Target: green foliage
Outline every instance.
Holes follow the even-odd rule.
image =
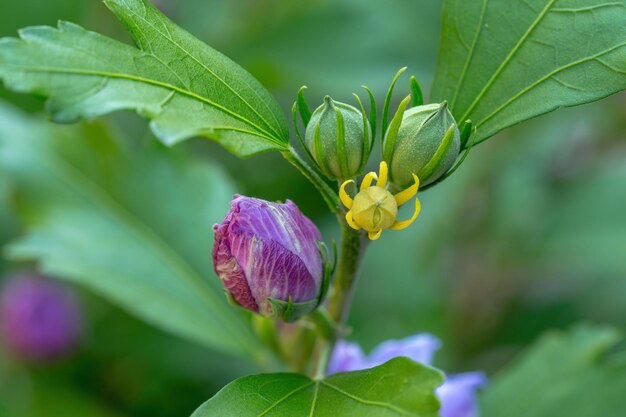
[[[593,417],[597,416],[614,417],[623,415],[626,405],[624,390],[626,383],[626,357],[607,353],[623,338],[618,332],[610,328],[594,327],[580,327],[567,334],[555,333],[545,337],[533,347],[514,365],[495,379],[483,397],[481,415],[485,417],[552,417],[557,416],[580,417]]]
[[[6,177],[0,175],[0,248],[16,234],[16,227],[13,212],[12,214],[11,187]],[[4,259],[0,256],[0,274],[4,271],[5,267]]]
[[[272,417],[292,416],[327,417],[388,417],[397,416],[436,417],[439,404],[433,390],[443,382],[443,377],[438,371],[404,358],[396,358],[378,367],[361,371],[336,374],[321,380],[312,380],[305,376],[294,374],[264,374],[245,377],[235,381],[228,385],[196,411],[192,417],[255,417],[259,416]]]
[[[155,146],[123,148],[100,129],[92,127],[62,135],[51,127],[3,106],[0,110],[0,169],[4,170],[19,190],[20,213],[27,228],[27,234],[9,247],[6,253],[15,260],[38,260],[46,273],[79,283],[113,301],[152,324],[168,331],[206,345],[236,354],[262,355],[258,342],[237,310],[227,304],[218,278],[213,274],[211,260],[212,224],[220,219],[233,192],[228,180],[220,170],[210,164]]]
[[[599,0],[446,0],[443,7],[443,27],[437,72],[431,98],[433,102],[448,101],[457,121],[472,120],[478,128],[477,142],[484,141],[506,127],[562,107],[578,105],[598,100],[626,88],[626,5],[624,1],[606,2]]]
[[[105,3],[129,29],[139,49],[128,46],[71,23],[61,22],[57,29],[49,27],[29,27],[20,32],[20,39],[6,38],[0,40],[0,74],[8,88],[21,92],[34,92],[50,98],[47,105],[55,121],[71,122],[81,117],[89,118],[121,109],[132,109],[150,120],[153,132],[166,144],[172,144],[194,136],[204,136],[216,140],[234,154],[243,157],[271,149],[283,149],[287,147],[289,133],[286,120],[275,100],[263,86],[241,67],[175,25],[145,0],[110,0]]]

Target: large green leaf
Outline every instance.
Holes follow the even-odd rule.
[[[404,358],[396,358],[378,367],[361,371],[336,374],[322,380],[312,380],[304,375],[292,374],[266,374],[249,376],[237,380],[228,385],[199,408],[191,417],[284,417],[393,417],[397,416],[430,417],[438,416],[439,401],[434,393],[435,388],[443,382],[443,377],[438,371]]]
[[[0,104],[0,169],[10,177],[19,192],[20,212],[27,228],[27,234],[8,247],[6,254],[15,259],[36,259],[47,273],[81,284],[100,294],[154,325],[181,336],[235,354],[264,354],[240,312],[227,303],[219,280],[213,273],[211,260],[212,224],[222,219],[234,190],[222,171],[211,165],[151,142],[148,146],[122,147],[102,130],[92,127],[69,131],[22,115]]]
[[[266,89],[246,71],[225,56],[209,47],[171,22],[160,12],[144,0],[107,0],[106,5],[128,26],[139,50],[71,23],[60,22],[58,27],[30,27],[20,31],[20,39],[4,38],[0,40],[0,75],[8,88],[21,92],[34,92],[49,97],[48,108],[57,122],[71,122],[80,117],[93,117],[121,109],[132,109],[151,120],[152,131],[164,142],[169,145],[196,135],[212,138],[240,157],[271,149],[286,149],[289,136],[288,126],[279,105]]]
[[[568,334],[560,333],[552,334],[544,338],[509,369],[495,379],[483,396],[481,417],[553,417],[557,416],[578,417],[622,417],[626,411],[626,398],[623,391],[626,386],[626,363],[624,356],[606,357],[608,352],[623,338],[618,332],[610,328],[592,327],[580,327]]]
[[[431,100],[437,102],[448,100],[453,113],[459,122],[471,118],[478,128],[477,142],[484,141],[506,127],[562,107],[578,105],[600,99],[626,88],[626,6],[624,0],[608,2],[601,0],[445,0],[443,8],[443,26],[436,80],[433,86]]]

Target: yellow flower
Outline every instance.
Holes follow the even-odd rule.
[[[416,195],[419,187],[419,178],[413,173],[414,184],[405,190],[393,195],[386,189],[388,172],[387,163],[383,160],[380,164],[379,176],[374,172],[369,172],[363,179],[359,191],[353,199],[345,191],[346,186],[355,180],[348,180],[341,185],[339,195],[342,202],[349,210],[345,217],[349,226],[356,230],[366,229],[370,240],[377,240],[384,229],[401,230],[412,224],[419,214],[421,207],[419,199],[415,198],[416,204],[414,214],[410,219],[402,221],[396,220],[399,207],[407,202]],[[371,184],[376,179],[376,185]]]

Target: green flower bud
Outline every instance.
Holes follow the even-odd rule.
[[[418,175],[421,185],[426,185],[435,181],[452,168],[459,154],[461,148],[460,133],[454,118],[448,108],[446,103],[422,105],[410,109],[403,113],[399,128],[392,123],[386,133],[383,143],[384,159],[389,163],[390,177],[391,181],[399,188],[406,188],[414,182],[413,174]]]
[[[372,137],[369,121],[363,112],[350,105],[335,101],[331,97],[326,96],[323,104],[314,111],[306,128],[305,139],[305,144],[311,156],[317,164],[319,170],[327,177],[334,180],[343,180],[357,176],[362,173],[371,151]]]

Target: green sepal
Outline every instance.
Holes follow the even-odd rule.
[[[374,95],[371,90],[366,85],[361,86],[365,89],[368,94],[370,102],[370,106],[369,119],[371,131],[371,138],[370,151],[373,146],[376,137],[377,117],[377,112],[376,101]]]
[[[292,116],[292,121],[295,133],[302,147],[306,153],[309,159],[318,171],[320,171],[320,168],[309,149],[306,145],[303,137],[300,132],[297,120],[297,116],[299,104],[300,100],[299,99],[301,91],[306,88],[306,86],[302,86],[298,94],[298,99],[294,103],[291,110]],[[307,102],[304,102],[305,107]],[[300,111],[301,118],[303,117]],[[302,101],[304,98],[302,95]],[[308,111],[308,105],[307,108]],[[304,119],[303,122],[304,125]],[[306,123],[305,126],[306,129]]]
[[[333,239],[332,241],[333,253],[333,262],[332,267],[330,273],[331,276],[334,275],[338,262],[338,249],[336,240]]]
[[[472,131],[468,145],[458,162],[446,173],[436,181],[421,188],[420,190],[424,191],[436,185],[452,175],[464,162],[468,155],[470,151],[474,146],[476,142],[477,132],[477,128],[474,126],[472,129]],[[467,122],[472,123],[469,119]]]
[[[345,123],[341,110],[333,106],[334,108],[336,124],[336,146],[337,156],[339,160],[339,170],[341,174],[342,180],[349,179],[349,164],[348,157],[346,149],[345,127]]]
[[[463,124],[461,128],[460,137],[461,146],[461,150],[465,149],[468,141],[473,131],[473,124],[471,120],[467,119]]]
[[[314,310],[318,305],[318,300],[316,299],[310,301],[298,303],[293,303],[291,296],[288,301],[285,301],[268,298],[268,300],[272,307],[272,317],[280,319],[288,323],[295,321]]]
[[[372,133],[370,132],[368,141],[363,141],[362,155],[362,159],[358,171],[361,172],[364,170],[369,158],[372,149],[373,141],[372,137]],[[368,131],[367,126],[368,122],[364,107],[361,101],[359,96],[357,94],[353,94],[358,104],[362,114],[363,118],[363,122],[364,132]]]
[[[334,254],[334,259],[332,263],[329,258],[328,249],[326,244],[321,241],[317,241],[316,244],[318,248],[324,267],[322,281],[319,294],[318,301],[318,305],[322,304],[327,293],[329,288],[331,279],[335,269],[337,262],[337,256],[336,243],[337,242],[333,241]]]
[[[424,99],[422,90],[415,76],[411,76],[410,81],[410,86],[412,97],[412,107],[420,106],[424,104]]]
[[[307,127],[312,115],[310,108],[307,103],[303,92],[307,89],[307,86],[302,86],[299,90],[297,96],[296,103],[297,101],[297,107],[299,111],[302,121],[305,127]]]
[[[449,150],[452,144],[456,127],[453,123],[445,133],[444,137],[437,150],[431,159],[417,174],[418,178],[425,180],[429,178],[435,171],[439,169],[443,161],[445,156]]]
[[[397,81],[402,74],[406,71],[407,67],[402,67],[396,74],[392,80],[386,96],[382,112],[382,121],[381,119],[382,127],[381,132],[383,139],[386,133],[387,127],[389,123],[388,119],[389,109],[394,87]]]
[[[390,166],[391,162],[391,159],[403,117],[405,111],[411,99],[411,96],[407,96],[400,104],[397,111],[394,116],[389,127],[389,131],[384,135],[383,152],[383,158]]]

